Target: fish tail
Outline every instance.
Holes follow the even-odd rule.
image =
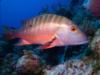
[[[15,38],[14,33],[15,32],[8,31],[10,32],[5,32],[3,35],[4,39],[7,40],[11,40]]]
[[[8,26],[2,26],[3,32],[4,30],[3,37],[5,40],[11,40],[15,38],[15,34],[16,28]]]

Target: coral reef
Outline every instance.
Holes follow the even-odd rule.
[[[91,46],[92,50],[98,51],[96,52],[100,54],[100,30],[99,28],[96,32],[94,37],[91,43]]]
[[[86,51],[86,57],[84,58],[84,62],[89,64],[92,63],[93,71],[91,72],[95,73],[100,72],[100,29],[98,29],[95,33],[91,40],[90,39],[89,45]],[[97,75],[98,75],[98,74],[97,73]]]
[[[95,67],[94,70],[96,71],[100,70],[100,30],[99,28],[96,32],[94,37],[91,43],[91,49],[94,51],[95,55],[95,59],[93,59],[97,61],[96,62],[94,66]]]
[[[65,64],[60,64],[50,69],[45,69],[44,72],[45,70],[45,75],[99,75],[100,74],[99,70],[98,72],[94,72],[93,69],[92,64],[87,64],[83,62],[85,61],[77,59],[73,59],[71,60],[70,60],[64,63]]]
[[[16,69],[19,70],[23,71],[24,69],[24,71],[33,70],[33,72],[36,68],[37,67],[38,67],[39,62],[37,57],[33,56],[32,53],[28,52],[27,53],[24,49],[24,55],[18,59],[18,61],[16,65]]]

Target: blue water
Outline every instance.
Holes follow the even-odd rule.
[[[65,1],[67,0],[0,0],[0,25],[7,25],[12,26],[19,27],[23,24],[20,23],[24,20],[25,20],[34,16],[37,16],[41,10],[47,6],[49,6],[49,10],[52,6],[53,4],[55,7],[60,3],[64,5],[65,5],[65,6],[70,4],[70,0]]]

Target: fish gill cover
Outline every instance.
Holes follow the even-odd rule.
[[[84,6],[85,1],[86,3],[90,0],[0,0],[0,32],[2,28],[2,33],[0,33],[0,70],[0,75],[80,75],[78,74],[85,75],[91,75],[93,74],[100,75],[100,46],[100,16],[95,16],[94,13],[90,12],[93,10],[87,9],[88,5],[85,8]],[[23,26],[22,23],[24,21],[43,14],[54,14],[58,15],[63,16],[69,19],[77,25],[83,33],[84,31],[85,35],[87,35],[89,43],[88,44],[80,45],[56,47],[51,48],[43,50],[42,52],[40,45],[41,44],[34,44],[22,46],[15,46],[15,44],[21,41],[19,38],[7,40],[10,38],[14,38],[12,36],[12,32],[16,32],[19,28]]]

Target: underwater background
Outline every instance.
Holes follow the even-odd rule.
[[[0,75],[100,75],[100,29],[100,1],[98,0],[0,0]],[[10,31],[20,29],[18,28],[22,27],[22,22],[33,17],[43,14],[48,14],[46,13],[50,13],[63,16],[71,20],[87,35],[89,42],[88,44],[78,45],[63,47],[56,47],[48,49],[44,51],[42,51],[39,49],[37,49],[38,45],[33,45],[35,44],[23,46],[15,46],[14,43],[18,42],[18,39],[11,40],[7,40],[7,38],[9,38],[6,33],[7,33]]]

